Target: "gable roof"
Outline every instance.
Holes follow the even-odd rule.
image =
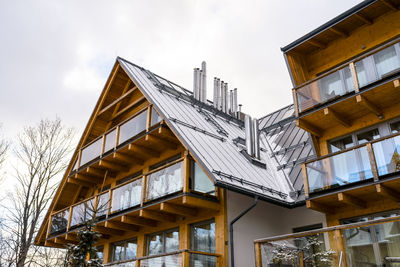
[[[252,162],[240,152],[246,148],[241,141],[245,139],[245,134],[243,122],[214,108],[211,102],[205,104],[194,99],[191,92],[153,73],[122,58],[117,58],[118,62],[147,98],[156,108],[172,130],[214,181],[216,186],[223,187],[249,195],[256,195],[266,200],[283,205],[291,205],[297,200],[296,190],[278,161],[273,156],[274,152],[269,144],[269,138],[266,131],[262,131],[260,136],[261,160],[266,167]]]

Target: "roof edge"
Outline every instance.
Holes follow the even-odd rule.
[[[339,15],[330,20],[322,25],[303,36],[289,44],[281,48],[281,51],[285,53],[289,52],[289,51],[308,40],[314,37],[320,33],[349,17],[360,11],[370,5],[378,1],[379,0],[366,0],[362,2],[351,8]]]

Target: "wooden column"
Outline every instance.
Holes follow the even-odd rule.
[[[221,255],[221,262],[220,267],[228,267],[229,260],[228,259],[228,233],[226,205],[226,190],[221,188],[220,187],[220,192],[219,196],[221,208],[219,212],[215,217],[215,227],[216,249],[216,254]]]
[[[103,249],[103,263],[107,263],[111,261],[111,254],[110,256],[111,251],[109,250],[111,250],[110,243],[105,243]]]
[[[183,224],[179,226],[179,234],[180,238],[179,247],[180,250],[189,250],[191,246],[190,237],[190,225],[186,224]],[[190,256],[188,252],[184,252],[183,254],[182,252],[182,261],[184,267],[189,266],[189,256]]]
[[[375,182],[379,180],[379,175],[378,170],[374,153],[373,148],[371,143],[368,143],[366,146],[368,153],[369,161],[370,159],[371,170]]]
[[[308,176],[306,166],[304,162],[301,166],[302,172],[303,181],[304,185],[305,197],[308,198],[309,198],[309,189]]]
[[[357,74],[356,69],[354,62],[351,62],[349,65],[350,70],[352,78],[353,84],[354,89],[357,94],[359,91],[359,83]]]
[[[183,184],[182,182],[183,188],[183,192],[185,192],[185,193],[190,191],[190,176],[191,172],[190,163],[190,159],[188,156],[188,151],[186,151],[184,152],[184,156],[182,172]]]
[[[262,267],[262,259],[261,248],[261,244],[259,243],[255,243],[255,261],[256,267]]]

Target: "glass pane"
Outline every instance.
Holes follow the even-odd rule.
[[[81,204],[74,206],[73,205],[72,211],[71,226],[75,226],[80,224],[84,222],[85,220],[86,211],[85,207],[85,203],[81,203]]]
[[[373,148],[379,175],[383,175],[392,173],[400,171],[400,135],[392,138],[381,141],[373,144]]]
[[[204,172],[201,168],[197,163],[193,161],[193,182],[193,189],[196,191],[208,194],[213,194],[215,193],[215,189],[214,184]]]
[[[354,146],[354,144],[351,136],[348,136],[346,137],[336,141],[333,141],[329,143],[330,147],[330,152],[333,153],[347,149],[353,146]]]
[[[65,231],[67,228],[69,217],[69,209],[63,211],[53,215],[52,217],[50,233],[51,234],[58,232]]]
[[[107,152],[112,149],[116,146],[116,127],[115,129],[105,135],[105,142],[104,153]]]
[[[164,256],[148,259],[144,259],[140,261],[140,267],[178,267],[182,266],[181,254],[176,254],[174,255]]]
[[[391,133],[394,133],[392,134],[400,132],[400,121],[396,122],[390,124]]]
[[[81,156],[81,163],[80,165],[82,166],[92,160],[100,156],[102,151],[102,138],[100,138],[88,146],[82,149]]]
[[[180,231],[177,230],[173,231],[165,233],[165,251],[163,252],[167,253],[177,251],[179,248],[179,232]]]
[[[369,56],[355,63],[356,70],[359,83],[359,86],[362,87],[371,83],[377,80],[378,79],[373,58],[373,56]]]
[[[137,205],[140,204],[141,200],[142,183],[142,179],[138,179],[128,184],[122,186],[113,190],[112,199],[112,204],[111,211],[114,212],[126,209]]]
[[[136,240],[129,240],[131,241],[127,241],[126,246],[126,255],[125,259],[128,260],[128,259],[132,259],[136,258],[137,252],[137,244]]]
[[[108,211],[109,197],[109,192],[108,192],[101,194],[98,199],[97,210],[97,217],[100,217],[106,215]]]
[[[216,267],[217,265],[217,257],[215,256],[202,255],[200,254],[191,253],[190,256],[190,267]]]
[[[375,232],[376,230],[377,241],[379,245],[379,248],[381,256],[381,262],[384,263],[387,257],[400,257],[400,222],[392,222],[381,224],[374,226]],[[394,266],[399,267],[400,263],[393,263],[388,266]]]
[[[120,244],[114,244],[112,245],[113,251],[112,257],[113,261],[119,261],[124,260],[124,254],[125,248],[123,243],[118,243]]]
[[[136,267],[136,261],[128,261],[130,262],[119,263],[108,265],[105,266],[114,267]]]
[[[151,113],[151,124],[152,126],[160,122],[161,122],[162,119],[161,118],[157,112],[154,108],[152,108]]]
[[[155,255],[163,253],[163,244],[162,233],[158,234],[148,235],[148,251],[147,255]]]
[[[363,144],[374,140],[379,138],[380,136],[378,129],[374,129],[358,134],[357,133],[357,138],[358,144]]]
[[[103,253],[104,247],[97,247],[96,250],[96,254],[97,258],[102,259],[103,259]]]
[[[365,227],[361,227],[353,229],[348,229],[343,231],[343,237],[345,245],[348,266],[360,267],[369,266],[376,266],[375,254],[374,251],[372,237],[371,233],[375,230],[370,226]]]
[[[345,92],[340,75],[338,71],[337,71],[333,73],[320,79],[320,88],[321,102],[325,102],[336,97],[344,94]]]
[[[385,74],[387,74],[394,71],[395,70],[400,68],[400,64],[398,54],[397,56],[395,48],[396,47],[392,46],[387,48],[380,51],[374,55],[374,58],[378,75],[381,79]]]
[[[192,249],[196,251],[199,251],[211,253],[215,253],[215,223],[213,222],[207,222],[209,223],[194,225],[192,227]]]
[[[337,187],[372,178],[372,174],[368,154],[366,147],[361,147],[356,149],[355,149],[320,160],[312,162],[306,165],[310,192],[314,192],[333,187]]]
[[[130,120],[121,125],[120,127],[119,144],[120,144],[135,136],[145,130],[146,130],[147,116],[147,110],[144,111]]]
[[[158,171],[148,176],[146,194],[146,200],[150,200],[176,192],[182,190],[182,174],[181,167],[182,163],[180,162],[175,164],[164,169]]]

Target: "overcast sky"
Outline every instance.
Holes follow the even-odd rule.
[[[64,0],[9,1],[0,0],[0,121],[3,125],[3,132],[9,139],[25,125],[36,123],[42,118],[54,118],[57,114],[67,125],[77,127],[79,136],[89,117],[117,56],[121,56],[192,90],[192,72],[194,67],[199,67],[202,59],[208,62],[208,96],[212,96],[211,88],[212,78],[218,76],[229,83],[230,88],[238,87],[239,100],[244,106],[244,111],[254,116],[260,117],[291,103],[291,83],[280,48],[293,41],[358,3],[361,0],[295,0],[277,1],[267,0],[243,1],[221,0],[182,1],[175,0],[161,1],[84,1]]]

